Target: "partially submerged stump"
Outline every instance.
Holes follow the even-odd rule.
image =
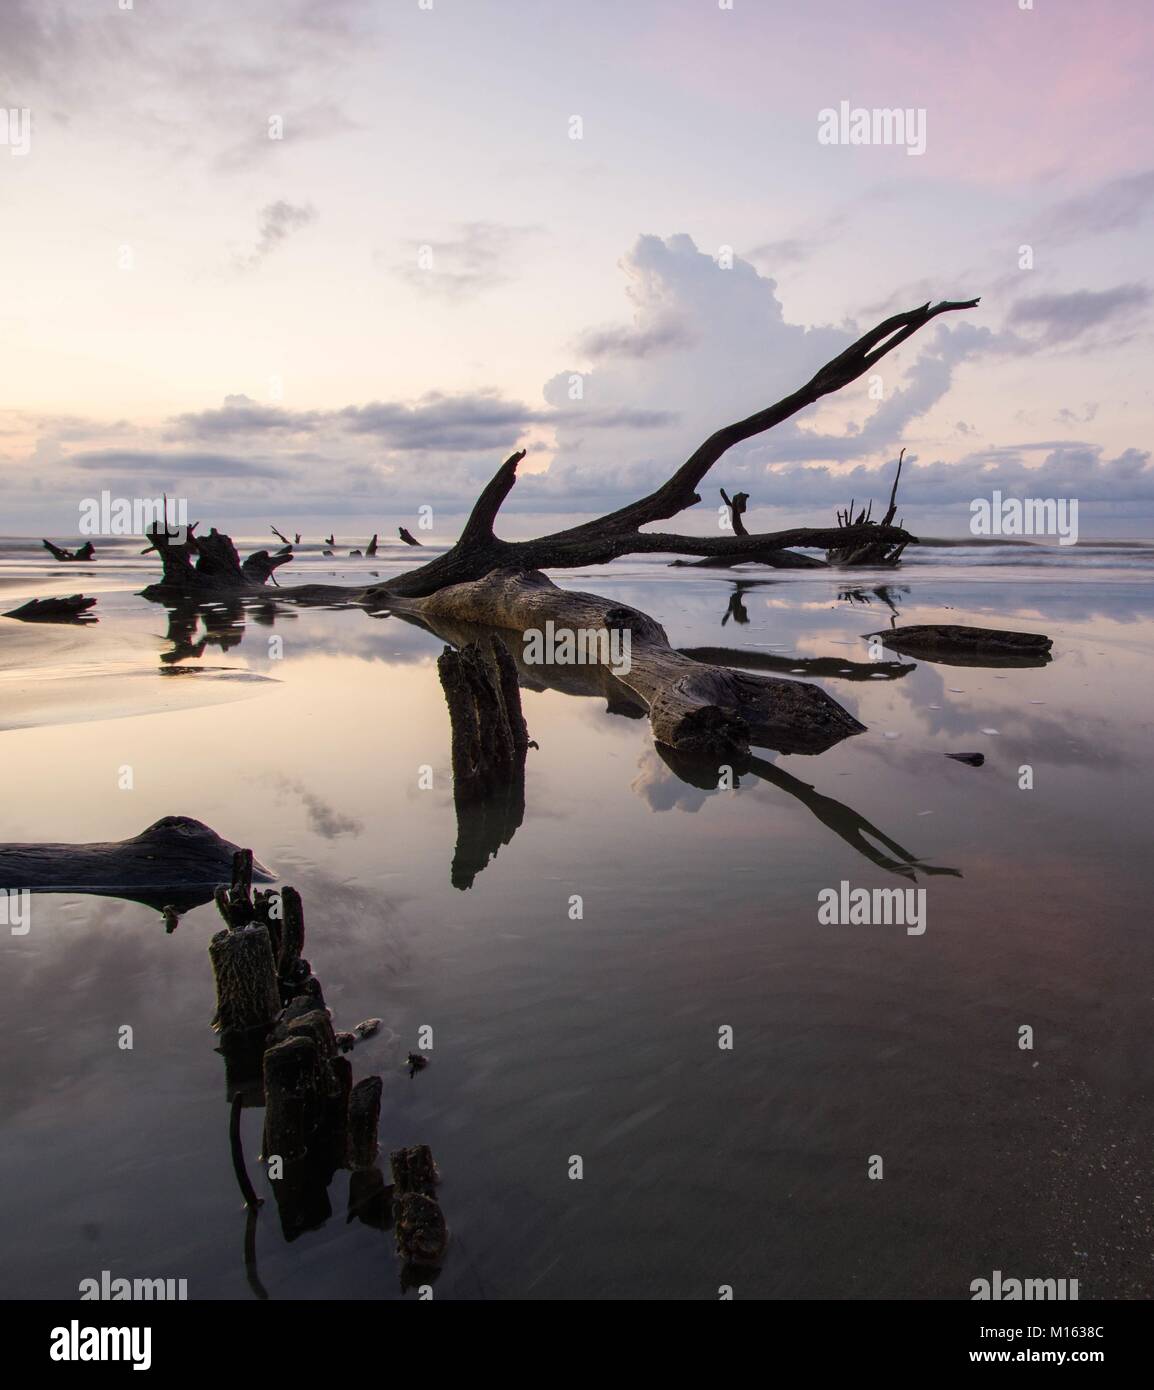
[[[1042,634],[947,624],[943,625],[914,625],[865,634],[865,638],[875,638],[891,649],[942,664],[991,667],[1035,667],[1049,664],[1052,639]]]
[[[506,785],[524,769],[528,735],[521,707],[516,668],[500,636],[493,635],[487,646],[473,642],[458,652],[447,646],[438,659],[438,671],[450,713],[452,732],[452,758],[455,796],[463,803],[481,801]]]
[[[463,644],[459,651],[447,646],[438,661],[438,670],[450,713],[454,798],[459,835],[451,869],[451,882],[465,891],[502,846],[508,844],[523,821],[525,809],[524,774],[529,738],[521,707],[517,668],[502,638],[490,632],[480,639]]]
[[[420,546],[421,542],[414,538],[408,530],[403,526],[398,529],[399,538],[406,544],[410,546]]]

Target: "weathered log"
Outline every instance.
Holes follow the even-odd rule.
[[[405,543],[410,546],[420,546],[421,542],[414,538],[408,530],[403,526],[398,529],[399,538]]]
[[[369,1076],[353,1085],[349,1098],[347,1133],[348,1144],[347,1159],[349,1168],[354,1170],[372,1168],[379,1156],[378,1131],[383,1083],[379,1076]]]
[[[216,988],[217,1003],[216,1026],[222,1032],[266,1029],[271,1026],[282,1008],[272,949],[267,927],[256,922],[243,927],[222,929],[211,938],[209,950]]]
[[[889,648],[941,664],[989,667],[1037,667],[1049,664],[1052,639],[1041,634],[946,624],[897,627],[863,635],[868,639],[878,639]]]
[[[748,749],[751,743],[790,752],[818,752],[865,728],[819,687],[702,664],[672,649],[661,625],[640,611],[594,595],[561,590],[542,574],[499,570],[476,582],[456,585],[420,599],[391,598],[390,609],[430,619],[485,624],[522,633],[545,631],[547,622],[571,631],[619,632],[622,645],[629,634],[628,670],[612,669],[612,677],[647,708],[654,737],[660,743],[685,751],[719,752]]]
[[[84,616],[97,602],[96,598],[78,594],[30,600],[16,609],[9,611],[2,616],[31,622],[93,622],[98,620],[92,615]]]
[[[365,554],[367,557],[372,558],[376,556],[378,551],[378,534],[374,533],[366,549]]]
[[[141,902],[160,910],[171,905],[181,913],[212,899],[215,886],[230,876],[237,847],[194,818],[170,815],[159,820],[137,835],[123,841],[81,844],[43,843],[0,843],[0,888],[27,888],[35,892],[83,892]],[[261,865],[254,863],[253,874],[266,882],[274,876]]]

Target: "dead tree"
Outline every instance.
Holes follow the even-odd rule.
[[[770,551],[799,546],[825,548],[872,541],[907,543],[913,538],[896,527],[802,528],[758,535],[696,537],[640,530],[645,526],[673,517],[701,500],[696,490],[711,468],[729,449],[770,429],[870,371],[878,361],[940,314],[975,307],[979,300],[928,303],[885,320],[820,369],[808,382],[780,401],[712,434],[665,483],[649,495],[595,520],[536,539],[510,543],[496,537],[492,528],[499,510],[516,482],[516,468],[526,452],[522,450],[510,456],[480,495],[455,546],[422,566],[394,578],[371,593],[421,598],[447,586],[476,580],[499,568],[528,570],[577,567],[605,563],[627,554],[666,553],[725,558],[753,550]]]
[[[415,539],[406,528],[402,526],[398,530],[399,537],[404,543],[410,546],[420,546],[422,543]]]

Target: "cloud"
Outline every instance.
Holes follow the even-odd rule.
[[[511,280],[512,257],[538,229],[531,227],[508,226],[489,222],[473,222],[461,225],[455,237],[439,241],[427,241],[413,247],[411,261],[394,269],[397,276],[420,291],[454,301],[466,299]]]
[[[1039,329],[1038,343],[1046,347],[1066,344],[1109,322],[1127,320],[1148,306],[1152,298],[1150,288],[1134,282],[1098,291],[1082,290],[1064,293],[1041,294],[1020,299],[1013,305],[1008,318],[1009,324]]]
[[[1048,209],[1041,220],[1047,239],[1065,241],[1105,234],[1138,226],[1154,202],[1154,170],[1146,170],[1139,173],[1110,180],[1081,195],[1064,200]]]
[[[87,471],[124,475],[132,474],[145,475],[141,482],[156,478],[158,486],[171,477],[278,478],[285,476],[287,471],[283,466],[230,455],[210,453],[171,453],[125,450],[105,450],[76,453],[62,460],[69,466]]]
[[[293,411],[255,401],[244,395],[229,395],[221,408],[178,415],[170,423],[166,439],[209,439],[236,436],[287,436],[320,432],[373,437],[387,448],[405,454],[493,452],[512,448],[525,430],[535,425],[567,424],[579,419],[581,426],[594,429],[654,430],[676,421],[677,413],[666,410],[619,409],[600,411],[553,410],[534,408],[493,391],[450,395],[433,391],[413,402],[371,402],[330,411]]]
[[[253,270],[291,235],[315,220],[317,214],[310,204],[294,205],[284,200],[278,200],[265,206],[260,213],[257,241],[251,252],[237,259],[236,264],[239,269]]]

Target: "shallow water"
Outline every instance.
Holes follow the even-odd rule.
[[[1148,547],[1105,559],[914,551],[898,573],[728,575],[628,562],[556,579],[636,605],[663,621],[675,647],[740,647],[754,658],[839,658],[847,670],[817,681],[868,727],[817,758],[766,753],[732,791],[683,782],[654,748],[646,722],[607,713],[603,700],[529,689],[522,696],[531,738],[524,824],[464,891],[449,880],[456,839],[447,716],[434,665],[443,643],[412,625],[350,609],[218,613],[206,646],[204,625],[173,642],[165,610],[137,598],[145,561],[55,567],[8,546],[0,573],[6,609],[35,592],[98,592],[98,625],[44,630],[0,623],[5,715],[2,841],[95,841],[130,837],[163,815],[192,815],[245,847],[304,895],[309,956],[340,1028],[377,1014],[386,1028],[351,1054],[355,1076],[383,1073],[382,1148],[425,1141],[437,1157],[452,1238],[436,1297],[714,1297],[725,1283],[740,1297],[962,1297],[989,1272],[1081,1280],[1081,1297],[1149,1296],[1154,1280],[1151,1198],[1154,937],[1150,925],[1152,594]],[[7,1037],[2,1097],[0,1294],[68,1298],[86,1276],[186,1277],[191,1298],[253,1298],[243,1256],[245,1219],[230,1163],[224,1070],[209,1027],[214,997],[205,946],[220,917],[206,904],[167,936],[156,910],[114,898],[36,895],[28,935],[3,934]],[[337,1173],[323,1226],[286,1243],[270,1200],[256,1224],[258,1278],[270,1298],[401,1296],[391,1236],[346,1220],[347,1174]],[[1054,660],[1035,669],[964,668],[897,657],[908,669],[877,679],[862,634],[886,628],[945,621],[1047,632]],[[821,889],[902,886],[887,863],[916,862],[927,928],[818,924]],[[357,583],[412,563],[401,546],[376,562],[303,555],[292,578]],[[434,1029],[429,1068],[411,1079],[402,1063],[424,1025]],[[260,1190],[260,1111],[244,1112],[245,1147]],[[945,758],[957,751],[985,753],[981,768]]]

